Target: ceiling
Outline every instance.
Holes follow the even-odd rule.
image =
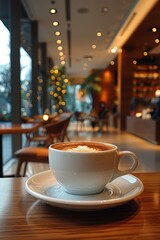
[[[47,55],[53,59],[54,65],[60,66],[61,62],[59,54],[60,51],[56,48],[59,46],[56,42],[57,39],[61,39],[62,43],[60,44],[63,48],[62,52],[65,59],[66,72],[69,77],[82,79],[90,73],[92,69],[103,69],[116,57],[117,53],[143,19],[155,4],[158,0],[88,0],[54,0],[56,1],[48,0],[22,0],[23,4],[31,20],[38,20],[38,34],[39,42],[46,42],[47,46]],[[49,10],[54,7],[58,12],[55,14],[50,14]],[[55,31],[60,31],[61,33],[60,37],[55,36]],[[59,25],[55,27],[52,24],[53,21],[58,21]],[[102,35],[98,37],[96,33],[101,31]],[[114,48],[115,53],[111,53],[112,48]],[[96,45],[96,48],[92,48],[92,45]],[[106,11],[103,10],[105,7]]]

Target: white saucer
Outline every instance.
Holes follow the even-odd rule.
[[[26,183],[26,191],[30,194],[36,198],[41,200],[51,205],[62,208],[80,211],[88,210],[96,210],[114,207],[123,204],[136,197],[142,192],[144,188],[142,182],[136,177],[132,175],[126,175],[118,178],[113,181],[107,185],[105,190],[101,193],[93,195],[73,195],[66,192],[63,189],[56,180],[51,171],[49,170],[37,174],[29,178]]]

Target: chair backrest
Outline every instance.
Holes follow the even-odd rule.
[[[64,114],[62,118],[62,116],[57,120],[54,122],[53,120],[53,122],[46,125],[44,127],[46,130],[46,132],[49,136],[54,137],[59,137],[60,139],[60,141],[64,141],[64,139],[66,135],[68,126],[70,122],[70,120],[72,116],[72,114],[70,113],[64,116]]]
[[[65,112],[63,113],[62,113],[58,115],[58,119],[61,120],[71,119],[72,115],[73,114],[69,112]]]
[[[35,121],[35,119],[30,117],[22,117],[21,119],[22,123],[34,123]]]

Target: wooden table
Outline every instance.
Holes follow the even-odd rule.
[[[5,124],[0,124],[0,177],[4,176],[3,175],[3,152],[2,135],[5,134],[30,134],[36,131],[37,131],[41,124],[39,123],[29,123],[17,124],[7,123],[3,123]]]
[[[25,184],[26,178],[4,178],[0,179],[0,239],[7,240],[25,240],[32,239],[36,240],[55,239],[70,239],[77,240],[81,239],[102,240],[110,239],[115,240],[126,240],[130,239],[153,240],[160,239],[160,173],[143,173],[139,174],[134,174],[144,183],[144,192],[136,198],[126,204],[110,209],[92,212],[76,212],[57,208],[46,204],[30,196],[25,190]]]

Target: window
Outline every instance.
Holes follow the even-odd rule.
[[[32,100],[31,97],[32,97],[31,74],[31,58],[27,52],[21,46],[20,51],[20,56],[21,74],[20,76],[21,80],[21,98],[22,104],[21,112],[22,116],[31,116],[32,103],[31,105]]]
[[[0,52],[0,121],[5,121],[10,120],[11,114],[11,93],[10,74],[10,33],[3,23],[4,22],[0,21],[0,30],[1,34],[2,38],[1,36]]]

